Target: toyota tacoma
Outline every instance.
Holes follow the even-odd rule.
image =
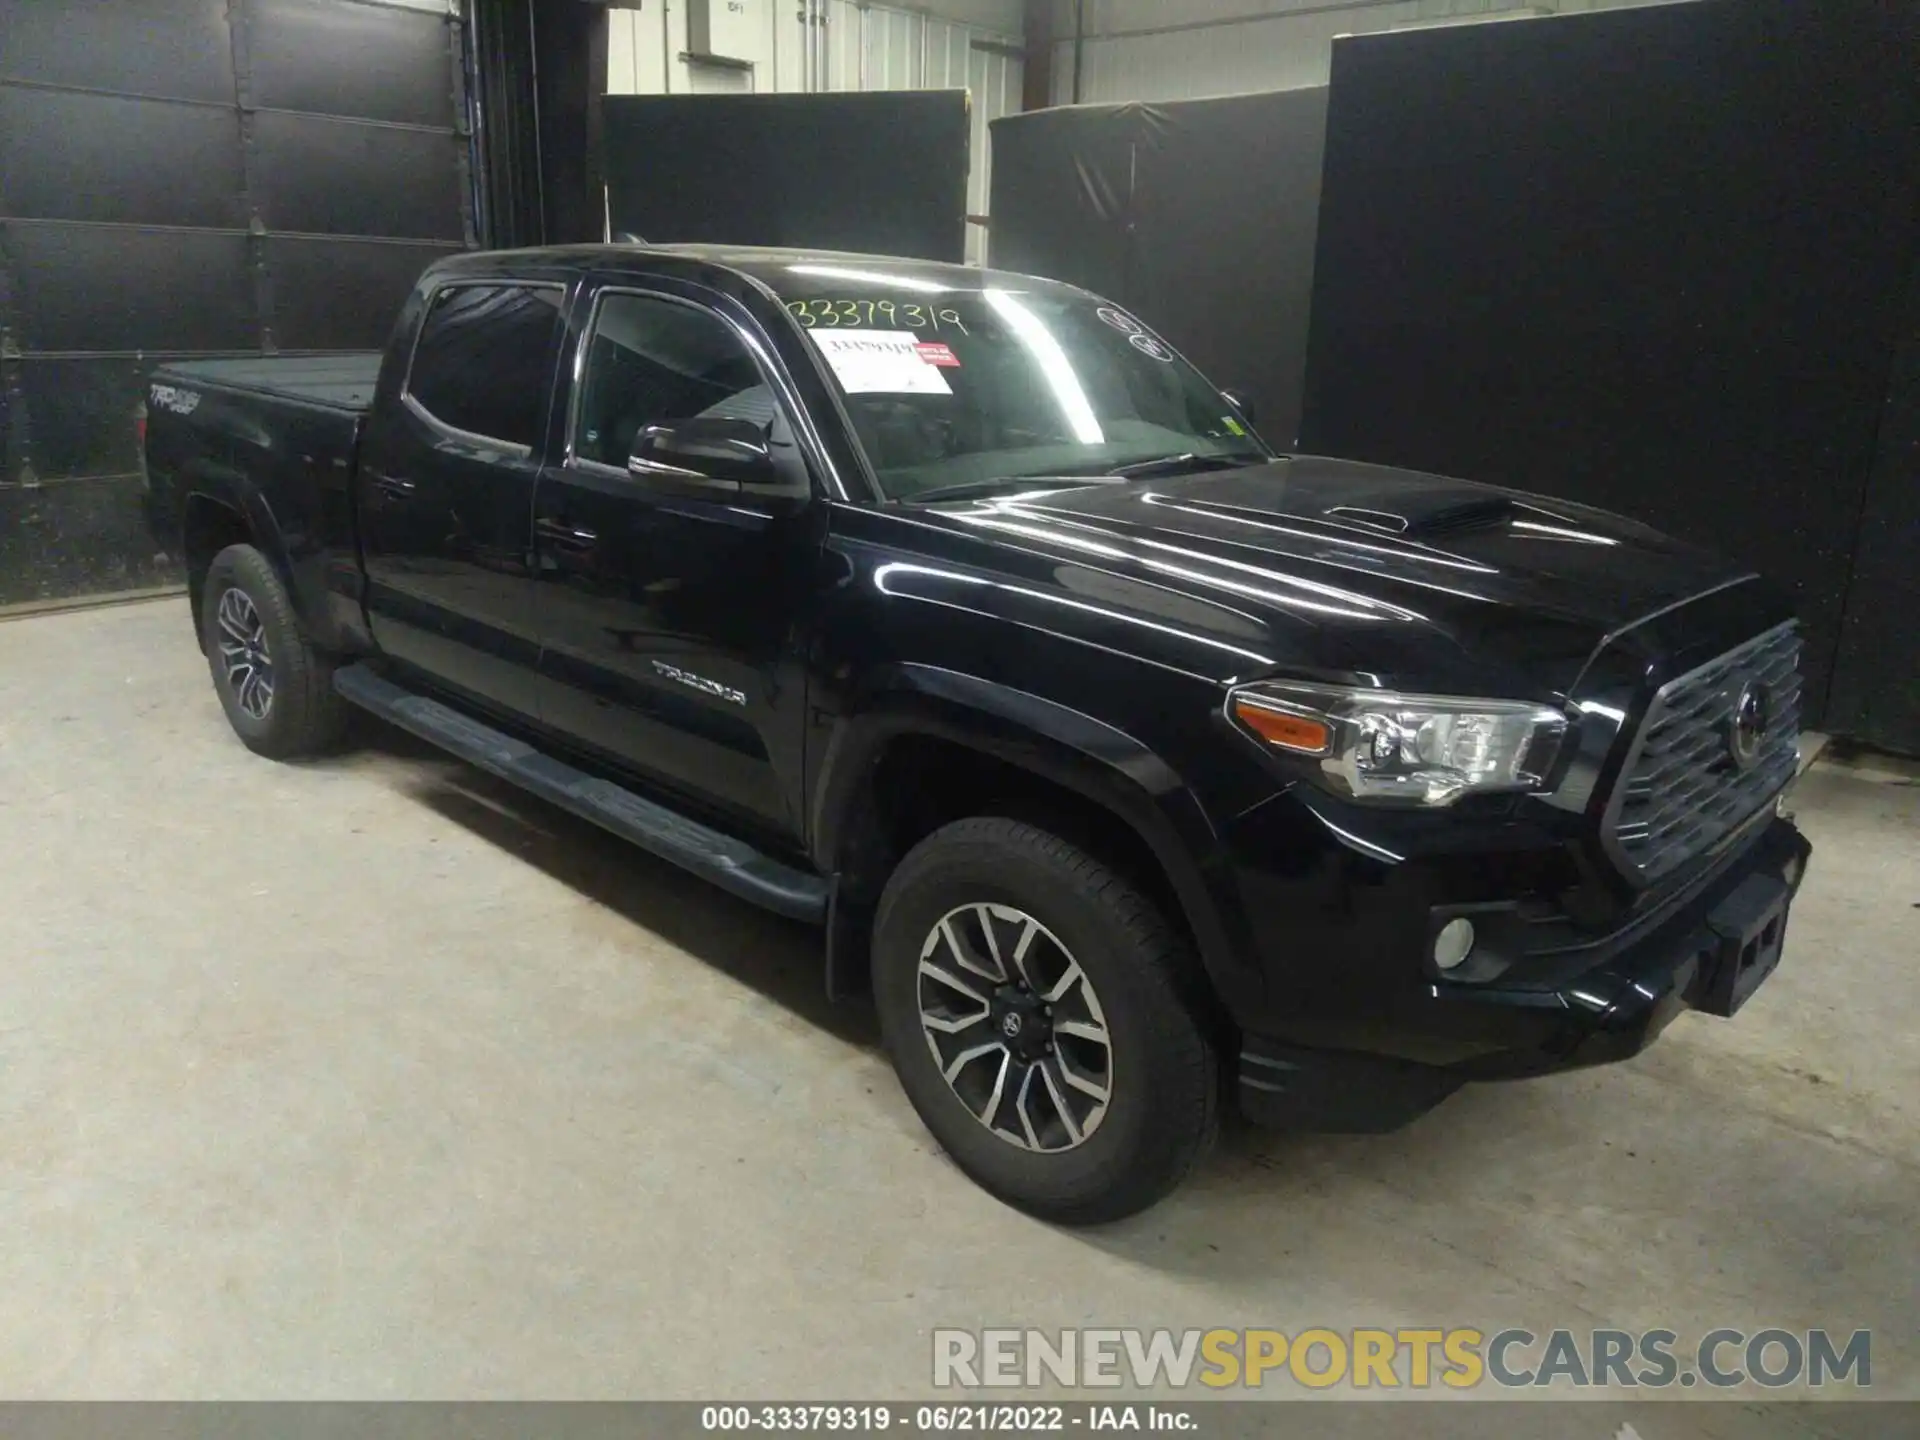
[[[1454,479],[1269,449],[1245,404],[1210,384],[1139,316],[1070,286],[993,270],[826,252],[611,245],[463,255],[434,264],[408,298],[385,354],[174,362],[153,374],[144,441],[153,517],[186,562],[196,632],[233,730],[262,756],[297,757],[336,743],[347,706],[363,708],[750,901],[822,927],[825,983],[834,995],[871,994],[888,1054],[914,1107],[955,1164],[994,1194],[1043,1218],[1085,1224],[1136,1212],[1171,1191],[1205,1150],[1227,1101],[1268,1124],[1355,1131],[1401,1125],[1468,1081],[1546,1074],[1635,1055],[1684,1009],[1730,1016],[1775,967],[1809,848],[1778,804],[1796,772],[1800,639],[1787,597],[1739,565],[1594,508]]]

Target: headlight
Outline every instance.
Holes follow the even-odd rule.
[[[1527,702],[1413,695],[1276,681],[1256,683],[1232,691],[1227,714],[1248,732],[1279,751],[1317,760],[1322,777],[1335,789],[1356,798],[1443,807],[1467,793],[1538,789],[1551,768],[1567,726],[1560,711]]]

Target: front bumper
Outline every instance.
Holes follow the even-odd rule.
[[[1639,1053],[1685,1008],[1728,1014],[1760,983],[1778,960],[1786,907],[1802,882],[1811,847],[1790,822],[1770,817],[1702,877],[1610,933],[1533,957],[1480,984],[1429,977],[1418,995],[1376,1015],[1364,1048],[1318,1048],[1292,1036],[1246,1034],[1239,1056],[1240,1107],[1259,1123],[1306,1129],[1373,1132],[1397,1128],[1470,1080],[1532,1076],[1617,1061]],[[1434,920],[1450,912],[1436,906]]]

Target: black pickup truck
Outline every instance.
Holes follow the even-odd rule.
[[[385,355],[168,364],[152,377],[144,444],[154,516],[187,563],[197,633],[233,729],[262,755],[292,757],[335,742],[346,704],[364,708],[747,899],[825,928],[825,981],[834,994],[872,993],[889,1055],[916,1110],[962,1170],[1012,1204],[1065,1223],[1117,1218],[1167,1194],[1206,1148],[1227,1093],[1260,1121],[1362,1131],[1401,1124],[1468,1080],[1541,1074],[1634,1055],[1683,1008],[1730,1015],[1772,970],[1809,848],[1777,804],[1796,773],[1799,638],[1783,594],[1735,565],[1598,510],[1472,483],[1268,449],[1247,414],[1134,315],[1072,287],[1008,273],[869,256],[706,247],[597,246],[467,255],[433,265],[405,305]]]

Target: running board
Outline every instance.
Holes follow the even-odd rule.
[[[334,688],[344,699],[498,777],[603,828],[747,900],[792,918],[822,922],[828,913],[828,881],[775,860],[742,841],[687,818],[614,783],[587,774],[439,702],[401,688],[361,663],[334,672]]]

